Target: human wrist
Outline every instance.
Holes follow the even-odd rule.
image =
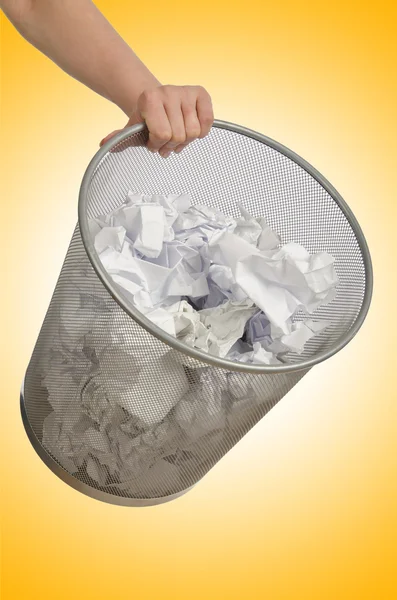
[[[142,72],[138,73],[136,72],[129,76],[125,76],[124,84],[117,97],[112,98],[113,102],[130,118],[136,110],[139,98],[143,92],[160,86],[161,84],[151,72],[147,70],[147,72]]]

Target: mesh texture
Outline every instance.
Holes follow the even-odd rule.
[[[26,374],[24,386],[24,402],[27,418],[36,437],[50,455],[63,469],[88,486],[118,496],[141,499],[170,496],[192,486],[310,370],[300,368],[299,363],[333,347],[355,322],[362,306],[367,282],[362,252],[355,233],[342,210],[320,183],[298,164],[269,145],[228,129],[214,127],[206,138],[192,143],[179,155],[164,159],[145,150],[146,131],[135,133],[105,155],[92,175],[87,196],[87,218],[107,213],[121,204],[129,190],[150,194],[190,193],[194,204],[205,203],[238,218],[238,201],[254,216],[265,216],[270,226],[280,234],[282,243],[298,242],[311,252],[326,251],[334,256],[339,283],[336,298],[329,304],[315,311],[313,318],[329,320],[330,326],[306,344],[303,355],[287,354],[286,361],[297,366],[296,371],[263,374],[245,373],[214,366],[172,348],[135,322],[111,296],[92,266],[83,244],[77,225]],[[159,405],[167,408],[159,412]]]

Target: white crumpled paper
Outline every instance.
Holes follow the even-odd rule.
[[[199,349],[213,356],[247,364],[279,365],[289,352],[301,353],[308,341],[327,327],[329,322],[310,319],[311,313],[334,297],[337,280],[332,257],[322,252],[311,254],[297,243],[281,244],[280,236],[269,227],[264,217],[253,217],[239,204],[240,217],[236,219],[204,204],[193,206],[188,194],[156,195],[152,196],[129,192],[124,204],[111,212],[91,220],[89,224],[96,250],[104,267],[127,300],[154,324],[188,346]],[[262,401],[260,381],[253,375],[212,368],[161,343],[153,343],[150,336],[135,336],[126,326],[125,313],[107,304],[106,300],[86,291],[86,266],[80,266],[70,277],[70,299],[61,306],[58,327],[51,349],[43,364],[43,384],[48,392],[49,413],[43,424],[43,445],[71,473],[83,472],[103,489],[115,488],[133,493],[163,493],[167,481],[179,481],[178,460],[193,461],[201,443],[217,444],[228,426]]]
[[[271,324],[280,329],[285,334],[289,334],[291,327],[290,319],[300,307],[310,313],[323,304],[330,302],[334,298],[337,279],[333,266],[333,258],[325,253],[310,255],[303,247],[296,244],[288,244],[276,251],[260,251],[251,244],[231,233],[222,231],[212,237],[209,243],[209,255],[212,261],[230,268],[235,281],[253,302],[264,312]]]
[[[264,217],[254,218],[239,204],[241,215],[237,220],[206,205],[193,206],[188,195],[147,196],[130,192],[123,206],[95,220],[95,247],[106,270],[134,306],[165,331],[189,345],[219,357],[246,362],[278,364],[280,355],[289,351],[302,352],[305,343],[328,324],[324,321],[314,326],[293,322],[298,309],[308,315],[334,298],[337,281],[333,257],[323,252],[311,254],[302,246],[296,243],[280,244],[280,238],[268,225]],[[233,346],[240,340],[245,343],[238,348]]]

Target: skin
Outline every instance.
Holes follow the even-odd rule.
[[[166,158],[173,152],[180,153],[193,139],[205,137],[210,130],[214,119],[211,99],[207,91],[201,86],[184,86],[162,85],[118,34],[90,0],[0,0],[0,7],[24,38],[74,78],[117,105],[128,117],[128,126],[145,121],[149,131],[148,149]],[[112,132],[102,140],[101,145],[113,136],[118,130]]]

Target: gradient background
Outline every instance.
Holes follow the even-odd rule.
[[[397,598],[397,458],[396,245],[397,81],[396,10],[392,1],[206,1],[194,3],[176,0],[143,2],[102,0],[97,5],[164,84],[202,83],[212,94],[216,117],[245,125],[276,139],[307,159],[334,184],[354,211],[366,235],[374,263],[375,285],[372,307],[364,327],[346,349],[314,369],[185,497],[159,507],[136,509],[107,505],[79,494],[55,477],[36,455],[24,433],[19,412],[19,388],[55,284],[77,217],[77,195],[84,170],[104,134],[126,123],[120,110],[74,81],[26,43],[1,16],[2,101],[1,150],[1,237],[2,287],[1,336],[4,342],[1,364],[1,491],[3,598],[16,600],[105,599],[169,600],[226,599],[384,600]]]

